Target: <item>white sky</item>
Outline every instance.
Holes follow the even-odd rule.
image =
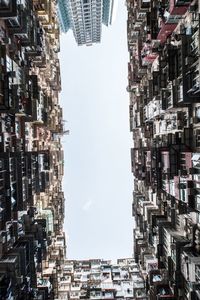
[[[131,212],[133,179],[132,179],[130,158],[131,136],[129,130],[129,115],[128,110],[129,104],[128,95],[126,91],[127,81],[127,68],[128,56],[126,36],[126,27],[127,13],[124,1],[120,0],[116,19],[113,25],[108,28],[103,26],[102,43],[88,47],[84,46],[78,47],[75,43],[72,33],[69,32],[61,37],[61,73],[62,83],[61,104],[64,110],[64,119],[67,120],[66,126],[70,131],[70,135],[64,137],[65,165],[64,187],[66,202],[65,229],[67,236],[67,258],[72,259],[79,259],[96,258],[113,259],[132,256],[132,219]]]

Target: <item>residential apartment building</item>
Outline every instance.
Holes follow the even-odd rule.
[[[64,196],[62,190],[63,162],[63,152],[61,142],[61,137],[64,131],[62,116],[62,109],[59,104],[59,93],[61,89],[59,61],[58,57],[59,47],[59,28],[57,18],[55,1],[39,1],[9,0],[0,2],[0,299],[24,299],[31,300],[58,299],[58,284],[63,272],[62,266],[64,262],[66,245],[63,231],[64,211]]]
[[[138,299],[145,300],[145,288],[144,280],[141,276],[137,265],[132,257],[127,259],[119,259],[114,265],[110,261],[98,259],[82,260],[79,261],[75,260],[67,260],[65,263],[63,277],[60,283],[60,291],[65,292],[65,295],[61,299],[71,299],[75,300],[82,299],[128,299],[126,300]],[[67,290],[67,298],[66,298],[66,292]]]
[[[128,47],[130,58],[128,65],[128,90],[130,97],[129,113],[130,117],[130,128],[133,139],[133,146],[131,150],[131,159],[134,184],[133,199],[133,214],[135,221],[135,227],[133,231],[134,241],[134,255],[145,280],[148,299],[200,299],[200,280],[199,276],[200,260],[200,246],[199,165],[200,151],[199,144],[200,122],[199,113],[200,105],[199,16],[200,10],[199,1],[189,1],[127,0],[128,19],[127,26]]]
[[[58,0],[57,3],[57,9],[59,20],[60,27],[62,32],[66,32],[70,29],[71,21],[70,3],[70,1],[68,0]]]
[[[66,33],[70,27],[73,32],[76,41],[78,45],[84,45],[82,44],[91,45],[94,43],[98,43],[101,41],[102,23],[107,26],[112,23],[112,17],[114,4],[114,0],[78,0],[74,1],[70,0],[58,0],[57,7],[61,30]]]

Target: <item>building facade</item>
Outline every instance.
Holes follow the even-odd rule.
[[[71,19],[70,4],[69,0],[58,0],[57,3],[57,9],[61,31],[66,33],[70,28],[71,23]]]
[[[62,266],[65,258],[66,244],[63,230],[64,214],[64,196],[62,190],[63,162],[63,152],[61,142],[61,137],[64,131],[62,116],[62,109],[59,104],[59,93],[61,89],[60,68],[58,56],[59,48],[59,29],[55,1],[29,1],[9,0],[0,2],[0,299],[4,300],[9,299],[15,300],[22,299],[26,300],[35,299],[39,300],[52,299],[58,299],[58,284],[62,274]]]
[[[74,1],[70,0],[59,0],[57,6],[61,30],[66,33],[70,27],[73,32],[76,41],[78,45],[84,45],[82,44],[91,45],[94,43],[98,43],[101,41],[102,23],[107,26],[112,23],[112,16],[113,12],[114,0],[78,0]]]
[[[143,300],[147,299],[145,296],[145,285],[144,280],[141,276],[138,266],[132,258],[120,259],[114,265],[110,261],[98,259],[82,260],[79,261],[75,260],[69,260],[65,262],[63,277],[59,289],[65,293],[62,299],[74,300],[83,299],[103,300],[104,299],[125,299],[130,300],[137,299]],[[66,291],[67,293],[67,299],[66,296]]]
[[[130,97],[129,113],[130,117],[130,128],[133,139],[133,146],[131,150],[131,158],[134,183],[133,200],[133,215],[135,220],[134,237],[134,255],[145,280],[148,299],[200,299],[200,280],[199,276],[200,260],[200,245],[199,166],[200,150],[199,145],[200,121],[199,114],[200,104],[199,17],[200,10],[199,1],[157,1],[127,0],[128,19],[127,26],[128,47],[130,58],[128,65],[128,90]]]

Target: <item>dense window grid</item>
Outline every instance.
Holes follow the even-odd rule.
[[[98,43],[101,41],[102,23],[108,26],[112,21],[112,17],[114,2],[114,0],[58,0],[58,12],[60,23],[61,29],[64,33],[70,28],[72,29],[76,41],[78,45],[84,45],[82,44],[91,45],[94,43]]]
[[[200,91],[199,36],[199,1],[159,1],[155,0],[143,1],[127,0],[128,19],[127,26],[128,47],[130,58],[128,65],[128,90],[130,97],[129,113],[130,117],[130,127],[133,137],[133,146],[131,150],[131,159],[134,182],[133,201],[133,215],[135,220],[134,237],[134,257],[146,282],[147,299],[200,299],[199,281],[200,247],[199,172],[200,151],[199,146],[200,121],[199,116]]]

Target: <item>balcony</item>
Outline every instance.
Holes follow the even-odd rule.
[[[170,0],[169,3],[169,11],[171,15],[181,15],[181,16],[185,14],[189,5],[192,2],[188,0]]]
[[[0,272],[4,272],[3,271],[8,274],[11,274],[13,276],[20,276],[20,272],[19,257],[16,255],[8,255],[10,256],[6,256],[0,259]]]
[[[23,37],[27,36],[28,32],[28,29],[27,16],[25,12],[26,11],[20,11],[22,12],[18,13],[16,17],[10,18],[7,21],[7,25],[9,29],[9,31],[15,34],[19,37]]]
[[[183,248],[183,250],[181,254],[181,271],[185,279],[191,283],[196,283],[200,281],[200,269],[199,265],[200,257],[192,248]]]
[[[198,190],[199,189],[196,189],[194,188],[193,194],[189,195],[188,198],[188,204],[190,208],[190,209],[200,212],[200,194]]]
[[[183,102],[198,102],[200,93],[200,77],[199,68],[198,55],[199,51],[198,38],[198,30],[196,33],[191,36],[186,35],[182,35],[181,59],[182,61],[182,75],[183,97]]]
[[[0,18],[5,18],[3,19],[11,18],[17,16],[17,0],[12,0],[6,1],[4,0],[0,2]]]
[[[33,0],[33,4],[35,9],[37,12],[39,20],[40,20],[43,25],[48,25],[50,23],[50,19],[51,13],[50,15],[51,7],[51,1],[45,0]]]
[[[160,285],[154,286],[150,289],[150,300],[155,300],[153,299],[160,300],[175,300],[176,298],[173,294],[173,293],[168,284],[164,284]]]
[[[40,13],[48,11],[49,7],[49,1],[47,0],[33,0],[33,4],[35,9]]]

